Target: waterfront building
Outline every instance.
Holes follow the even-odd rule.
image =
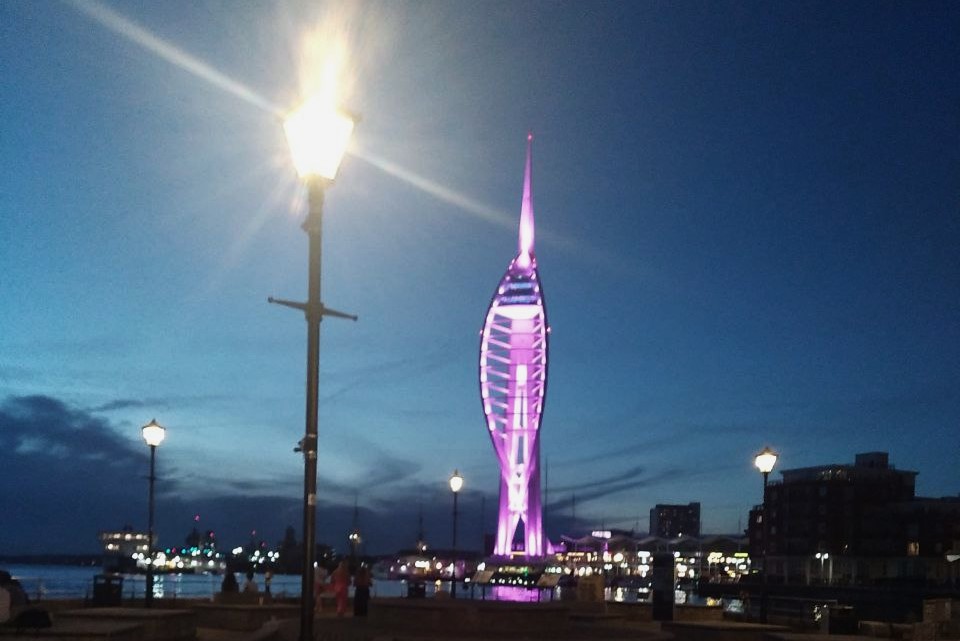
[[[649,524],[649,531],[651,535],[668,538],[674,538],[682,536],[691,536],[698,537],[700,533],[700,502],[692,502],[686,505],[658,504],[650,509]]]
[[[734,535],[687,536],[669,539],[614,530],[599,530],[578,538],[562,535],[555,545],[553,553],[534,559],[499,557],[483,558],[474,553],[457,552],[457,575],[470,585],[520,588],[570,586],[582,577],[591,577],[614,590],[610,598],[619,600],[626,597],[628,591],[643,599],[650,593],[653,574],[653,556],[665,553],[674,557],[676,583],[680,602],[688,595],[696,592],[701,583],[736,583],[751,572],[751,561],[748,554],[746,537]],[[454,553],[449,550],[429,550],[418,548],[401,551],[377,564],[375,570],[382,578],[407,580],[413,586],[436,581],[449,581],[452,575]]]
[[[735,582],[752,570],[747,537],[735,535],[711,535],[668,538],[649,535],[639,536],[623,531],[599,530],[578,538],[563,536],[555,556],[555,563],[563,574],[579,576],[603,575],[609,583],[626,583],[642,588],[649,588],[649,582],[652,578],[652,556],[667,553],[674,555],[678,585],[692,589],[700,581],[720,583]]]
[[[531,179],[532,165],[531,147],[533,135],[528,135],[526,160],[519,228],[518,253],[509,265],[492,297],[481,333],[479,367],[480,393],[486,424],[500,467],[498,524],[494,549],[494,556],[541,557],[552,550],[543,533],[540,478],[540,430],[546,391],[549,329],[534,247],[534,214]]]
[[[134,531],[132,526],[126,525],[120,531],[101,531],[98,537],[103,546],[103,566],[105,570],[120,573],[131,572],[136,568],[138,555],[141,557],[149,551],[149,533]]]
[[[924,498],[915,496],[916,471],[900,470],[891,465],[886,451],[857,454],[853,464],[833,464],[782,471],[782,480],[768,483],[765,499],[768,516],[770,574],[778,580],[793,583],[871,583],[881,581],[918,581],[941,582],[956,581],[957,565],[946,557],[960,549],[960,497]],[[757,505],[750,513],[748,534],[752,551],[763,550],[763,507]]]

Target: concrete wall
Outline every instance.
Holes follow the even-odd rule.
[[[674,620],[679,621],[723,621],[723,610],[721,606],[681,605],[675,605],[673,610]],[[622,616],[631,621],[653,621],[652,605],[648,603],[636,603],[608,602],[605,609],[608,613]]]
[[[454,636],[460,633],[508,634],[527,631],[532,633],[545,634],[569,630],[569,610],[565,605],[546,603],[515,603],[490,601],[446,600],[376,599],[371,603],[369,617],[371,625],[411,633],[432,633],[441,632]]]

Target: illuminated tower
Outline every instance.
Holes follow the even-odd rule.
[[[494,554],[500,556],[512,554],[518,534],[521,542],[516,551],[527,557],[538,557],[550,552],[551,545],[543,536],[540,478],[539,433],[546,391],[548,338],[549,330],[534,250],[534,217],[531,184],[531,153],[532,135],[528,135],[524,183],[519,229],[519,251],[509,266],[492,298],[481,334],[479,372],[481,397],[487,426],[500,466],[499,516]]]

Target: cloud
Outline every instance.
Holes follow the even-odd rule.
[[[106,412],[110,411],[135,408],[152,407],[158,404],[156,401],[150,401],[130,399],[117,399],[89,409],[90,412]]]
[[[625,491],[676,483],[706,475],[714,475],[730,470],[739,469],[739,465],[730,464],[726,465],[712,465],[708,467],[693,467],[685,468],[671,467],[647,476],[643,467],[635,467],[601,479],[550,489],[551,496],[557,493],[569,493],[569,494],[549,504],[548,509],[552,511],[572,508],[574,501],[582,505],[596,500],[608,498]]]
[[[46,396],[7,397],[0,405],[0,467],[8,481],[0,485],[0,509],[4,527],[0,528],[0,548],[14,554],[53,552],[96,552],[98,531],[130,525],[145,529],[148,453],[141,443],[118,432],[109,419]],[[450,545],[452,499],[442,484],[420,481],[421,463],[392,453],[382,443],[353,435],[348,448],[362,453],[349,476],[334,478],[321,468],[318,483],[317,539],[343,550],[353,526],[355,501],[366,551],[387,552],[415,544],[421,509],[427,538],[434,548]],[[184,473],[165,456],[158,459],[156,522],[161,546],[179,545],[194,526],[193,515],[201,514],[200,529],[214,529],[225,548],[247,542],[253,529],[261,539],[277,542],[289,524],[300,534],[302,511],[302,475],[273,473],[239,461],[237,465],[217,464],[215,451],[205,454],[211,465]],[[606,499],[614,507],[607,514],[619,513],[618,496],[638,488],[682,482],[706,473],[703,469],[631,467],[549,489],[551,501],[545,515],[550,532],[582,530],[586,522],[568,516],[575,492],[577,505],[601,505]],[[484,535],[494,531],[498,501],[496,493],[470,487],[459,496],[461,544],[465,549],[479,549]],[[122,405],[130,399],[119,399],[98,407]]]
[[[654,475],[642,477],[643,468],[636,468],[627,472],[636,472],[636,475],[625,473],[596,481],[551,490],[551,494],[558,492],[569,492],[570,494],[550,503],[547,509],[554,510],[564,510],[573,506],[575,500],[577,504],[583,505],[596,500],[609,498],[619,493],[644,487],[650,487],[670,481],[676,481],[680,474],[678,470],[668,469]]]
[[[356,457],[364,462],[362,469],[357,469],[352,478],[341,482],[339,486],[352,492],[368,492],[386,489],[396,490],[405,481],[415,476],[423,468],[420,463],[397,455],[388,451],[379,444],[354,432],[342,438],[350,451],[362,452],[362,456]]]
[[[672,425],[658,428],[659,437],[649,438],[630,444],[621,444],[616,447],[554,462],[551,458],[550,464],[566,468],[640,455],[667,448],[676,448],[678,443],[702,441],[711,438],[727,438],[735,434],[754,434],[759,427],[751,424],[719,423],[692,423],[683,425]],[[794,427],[764,424],[764,428],[767,432],[786,431]],[[646,430],[650,426],[644,425],[636,425],[623,431],[628,433]]]
[[[393,359],[387,359],[343,369],[331,375],[331,380],[336,381],[331,390],[321,394],[321,401],[332,401],[358,388],[364,388],[375,384],[380,388],[395,385],[395,381],[400,380],[395,374],[403,371],[403,380],[436,371],[449,363],[449,352],[456,341],[448,340],[430,351]]]
[[[81,410],[72,409],[63,403],[50,397],[38,396],[10,397],[0,407],[0,422],[3,426],[4,435],[13,443],[13,451],[6,451],[3,455],[9,458],[20,457],[31,463],[42,464],[50,458],[64,459],[63,453],[69,454],[68,460],[61,464],[71,471],[84,460],[106,461],[106,465],[118,471],[127,471],[147,456],[129,442],[118,437],[112,433],[107,422]]]
[[[618,472],[613,475],[596,480],[587,482],[580,482],[573,485],[563,486],[551,488],[551,491],[558,492],[562,492],[596,490],[602,490],[626,482],[635,482],[644,473],[645,469],[641,465]]]
[[[0,487],[0,514],[4,515],[0,536],[0,549],[11,551],[27,548],[34,551],[55,550],[83,550],[95,545],[97,530],[136,521],[143,510],[146,485],[147,453],[132,442],[118,436],[106,421],[46,396],[8,397],[0,406],[0,430],[4,442],[0,452],[0,465],[6,480]]]
[[[0,549],[11,554],[55,552],[97,552],[97,532],[129,524],[136,528],[146,528],[148,450],[137,440],[122,436],[107,419],[48,396],[11,396],[0,402],[0,465],[6,481],[0,485]],[[244,467],[212,466],[208,473],[183,474],[165,458],[158,458],[156,512],[157,531],[162,545],[179,545],[194,525],[193,515],[201,514],[201,528],[217,530],[219,540],[230,546],[245,542],[253,529],[265,540],[278,541],[287,525],[300,529],[302,512],[302,476],[265,475]],[[407,532],[398,532],[397,523],[414,523],[403,496],[422,496],[428,490],[411,481],[421,465],[389,453],[377,444],[358,440],[357,447],[366,449],[365,463],[350,480],[333,480],[319,474],[318,539],[342,547],[352,526],[354,502],[358,496],[368,549],[386,551],[407,543]],[[430,519],[449,520],[445,506],[431,511]],[[137,402],[121,399],[97,407],[135,406]]]

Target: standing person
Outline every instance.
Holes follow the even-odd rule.
[[[221,586],[221,593],[239,593],[239,585],[233,572],[227,571],[224,576]]]
[[[349,569],[345,559],[340,562],[332,576],[332,586],[336,600],[337,616],[341,617],[346,614],[348,603],[348,592],[351,580]]]
[[[315,612],[322,612],[322,596],[328,589],[328,574],[326,568],[319,564],[315,569],[314,595],[315,597]]]
[[[367,613],[370,594],[370,588],[372,584],[372,578],[369,568],[363,563],[358,570],[354,579],[355,592],[354,595],[354,616],[359,617],[365,617]]]
[[[254,574],[252,570],[251,570],[246,573],[246,579],[243,585],[242,592],[245,593],[257,594],[259,591],[258,585],[254,579]]]
[[[271,583],[273,575],[271,571],[267,570],[264,575],[265,593],[267,595],[271,595]]]

